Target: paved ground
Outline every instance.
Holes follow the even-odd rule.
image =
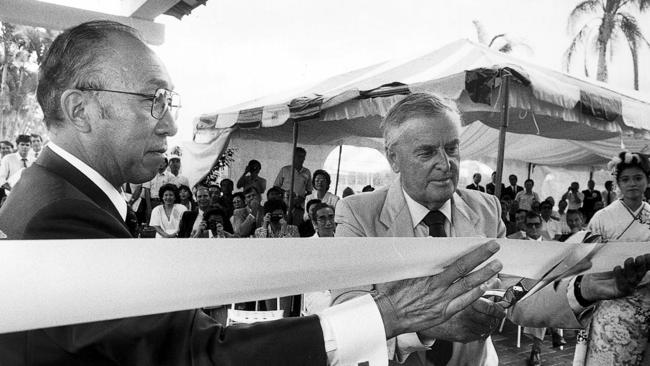
[[[528,364],[527,362],[531,349],[531,342],[530,338],[522,334],[521,339],[521,348],[516,348],[517,330],[517,326],[507,320],[502,333],[495,333],[492,337],[500,362],[500,366],[523,366]],[[568,344],[561,350],[552,348],[551,341],[550,332],[547,333],[542,350],[542,366],[563,366],[572,364],[573,356],[575,345],[575,331],[565,330],[564,336]]]

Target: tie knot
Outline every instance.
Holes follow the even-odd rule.
[[[443,213],[437,210],[432,210],[424,217],[423,221],[429,228],[429,236],[436,237],[443,237],[447,236],[444,227],[445,221],[445,217]]]
[[[443,213],[438,210],[432,210],[425,216],[423,220],[424,222],[427,226],[438,225],[444,225],[445,221],[445,217]]]

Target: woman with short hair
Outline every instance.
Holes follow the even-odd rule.
[[[172,238],[177,237],[181,218],[183,212],[187,211],[187,207],[179,203],[180,202],[179,191],[177,187],[173,184],[164,184],[159,190],[159,194],[162,204],[157,206],[152,210],[149,225],[155,229],[157,238]]]

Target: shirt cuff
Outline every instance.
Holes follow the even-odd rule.
[[[569,305],[574,313],[578,318],[587,308],[580,305],[575,296],[574,290],[575,282],[577,276],[573,276],[569,282],[567,288],[567,298]]]
[[[399,363],[405,362],[409,355],[415,352],[429,350],[434,343],[435,343],[435,339],[422,339],[415,333],[406,333],[397,336],[395,358]]]
[[[329,365],[354,365],[365,364],[371,366],[384,366],[388,364],[388,357],[386,345],[386,337],[383,322],[377,306],[370,295],[364,295],[326,309],[318,315],[320,319]]]

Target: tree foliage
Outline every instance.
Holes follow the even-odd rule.
[[[28,132],[45,133],[45,128],[42,122],[42,113],[36,101],[35,95],[38,78],[38,67],[56,35],[54,32],[45,29],[11,24],[3,22],[0,26],[0,136],[4,139],[12,139],[18,134]]]
[[[572,62],[578,53],[583,52],[582,60],[585,75],[589,76],[588,64],[589,56],[598,54],[596,80],[608,82],[608,54],[610,60],[616,52],[616,46],[624,40],[631,53],[633,65],[634,79],[634,89],[639,90],[639,49],[643,46],[650,47],[650,43],[643,34],[636,18],[631,12],[643,12],[650,8],[650,0],[583,0],[576,5],[570,14],[568,20],[568,32],[574,36],[564,55],[564,62],[565,68],[568,72]]]

